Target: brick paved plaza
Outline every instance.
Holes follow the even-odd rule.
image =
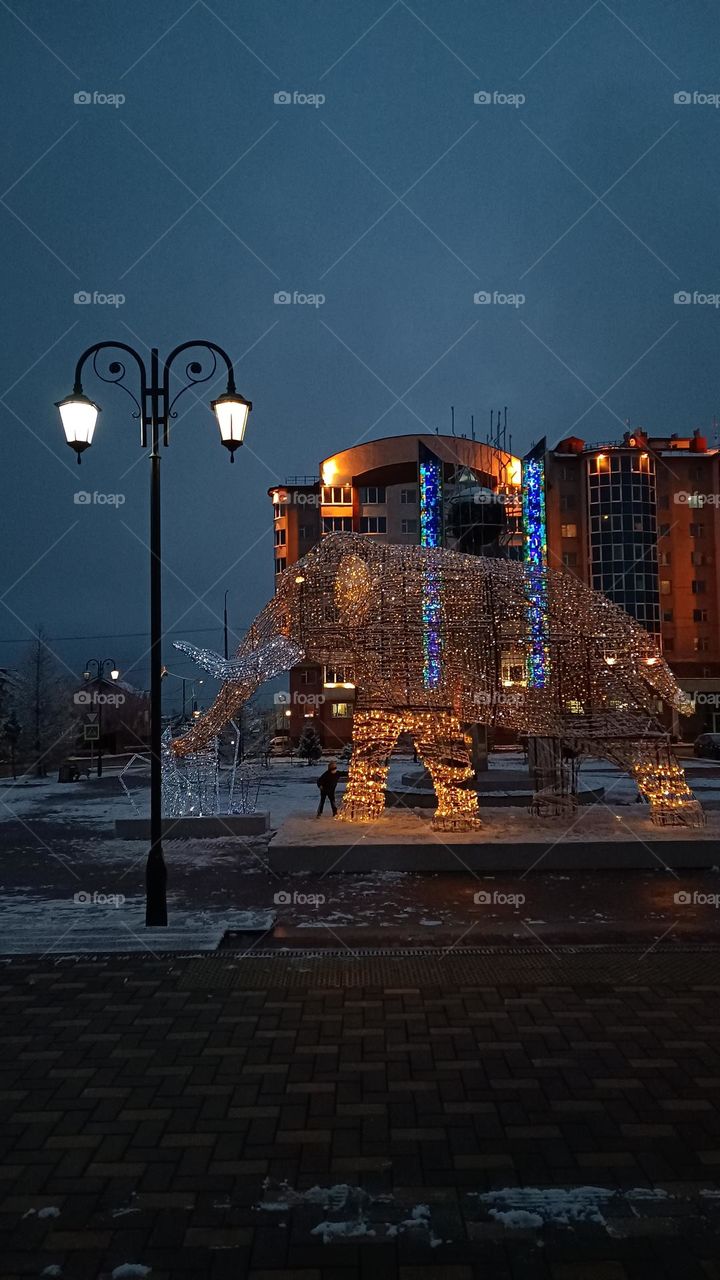
[[[720,1017],[720,954],[711,949],[592,951],[328,959],[239,956],[229,951],[199,958],[22,959],[6,963],[2,976],[3,1278],[57,1274],[71,1280],[138,1275],[286,1280],[390,1280],[472,1280],[487,1277],[610,1280],[663,1277],[720,1278]]]

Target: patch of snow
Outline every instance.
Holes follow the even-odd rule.
[[[132,1280],[133,1277],[144,1277],[150,1273],[151,1268],[140,1264],[134,1264],[126,1263],[118,1266],[111,1271],[112,1280]]]
[[[500,1222],[506,1227],[512,1229],[521,1229],[538,1228],[544,1226],[544,1220],[539,1214],[520,1209],[507,1210],[491,1209],[488,1215]]]
[[[311,1230],[310,1234],[314,1236],[321,1236],[324,1244],[331,1243],[335,1240],[362,1237],[374,1237],[376,1233],[363,1219],[336,1222],[324,1221]]]

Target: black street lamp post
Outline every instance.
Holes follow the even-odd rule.
[[[112,680],[117,680],[120,673],[114,660],[106,658],[102,660],[96,659],[88,659],[85,665],[84,678],[89,681],[91,677],[91,666],[95,665],[97,674],[96,678],[99,684],[103,681],[105,666],[109,667]],[[97,702],[98,728],[97,765],[97,777],[101,778],[102,772],[102,697],[98,695]]]
[[[143,449],[150,447],[150,567],[151,789],[150,845],[146,871],[146,926],[167,926],[166,881],[167,875],[162,846],[161,754],[162,654],[161,535],[160,446],[168,447],[170,419],[176,416],[175,405],[184,392],[213,378],[220,359],[227,369],[227,388],[225,394],[211,402],[220,429],[221,441],[230,452],[233,463],[235,450],[242,445],[251,404],[236,392],[232,363],[224,350],[212,342],[198,340],[181,344],[172,351],[161,366],[157,349],[152,348],[149,373],[141,356],[130,346],[121,342],[100,342],[87,349],[77,362],[73,393],[57,404],[68,444],[76,453],[80,464],[82,453],[91,445],[100,407],[83,394],[82,370],[89,360],[92,370],[102,381],[119,386],[129,395],[136,407],[133,417],[140,420],[140,442]],[[134,359],[139,373],[139,399],[125,383],[127,371],[123,360],[113,359],[104,374],[98,366],[98,355],[104,351],[122,352]],[[211,357],[209,370],[199,360],[189,360],[184,369],[185,383],[171,399],[170,372],[177,357],[193,349]]]

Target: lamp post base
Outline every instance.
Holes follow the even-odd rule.
[[[167,870],[161,844],[151,847],[146,870],[146,927],[159,927],[168,926],[166,894]]]

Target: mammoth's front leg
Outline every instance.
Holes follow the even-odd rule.
[[[353,721],[352,752],[347,785],[338,817],[344,821],[367,822],[375,820],[383,814],[385,806],[385,787],[389,757],[401,730],[402,716],[391,712],[368,710],[356,710]]]
[[[481,825],[476,791],[473,785],[473,772],[470,762],[469,742],[456,717],[448,712],[425,712],[412,715],[406,726],[413,734],[418,754],[430,772],[437,799],[437,806],[432,825],[434,829],[446,831],[464,831],[476,829]]]

